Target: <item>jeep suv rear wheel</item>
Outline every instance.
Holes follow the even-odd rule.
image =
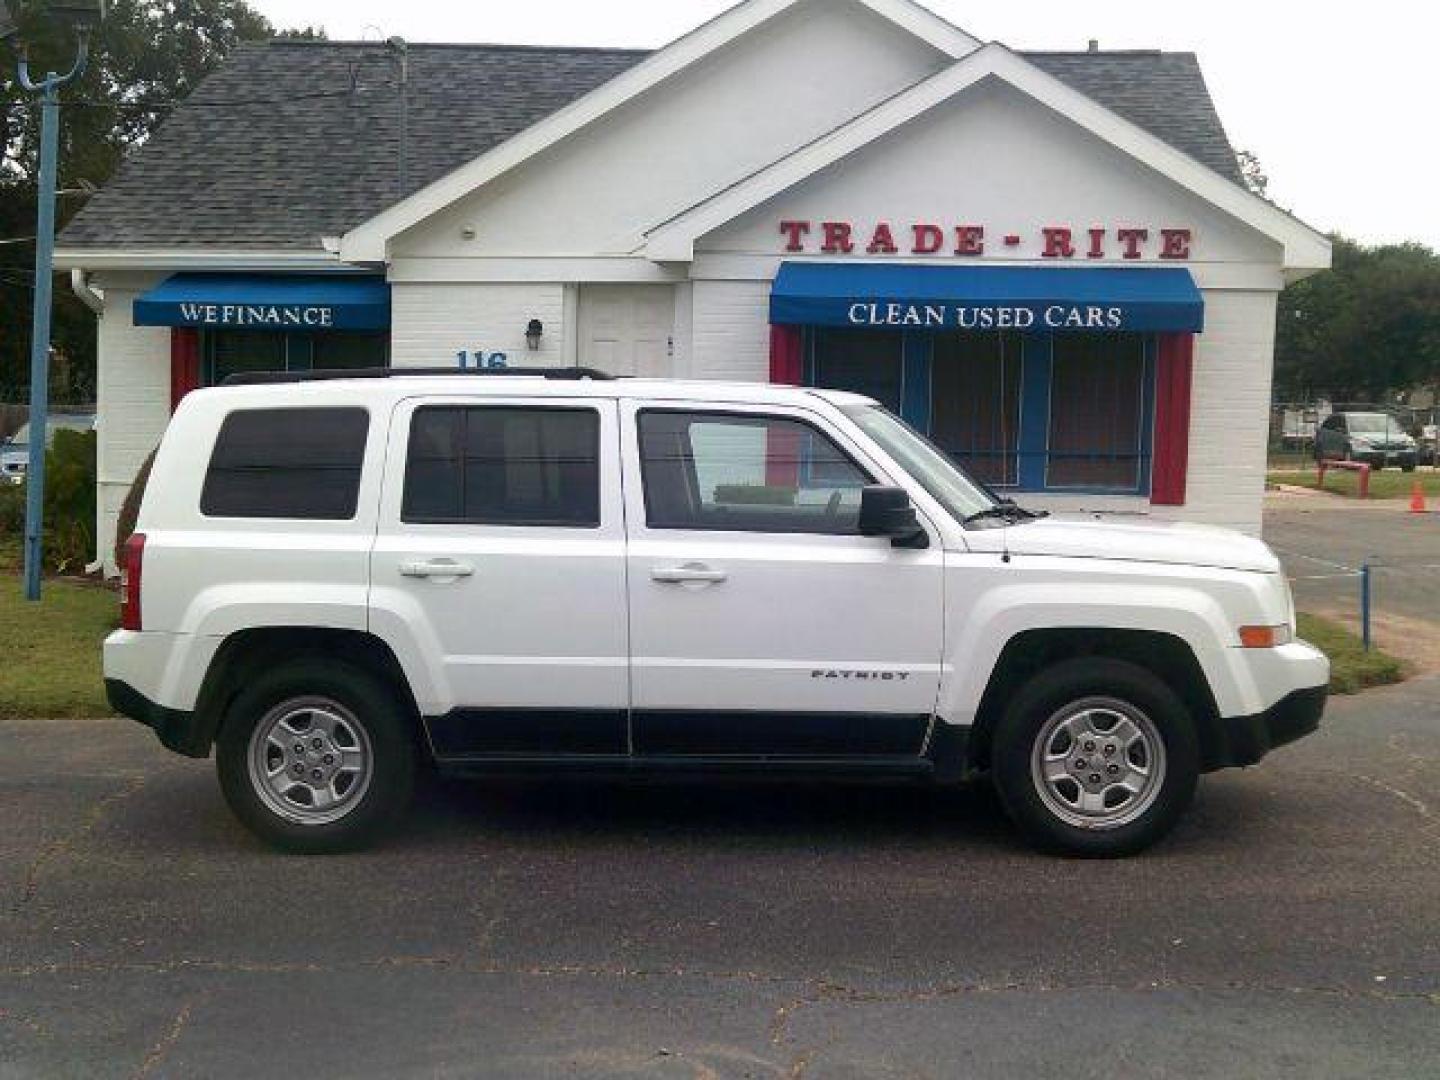
[[[1199,749],[1193,723],[1184,705],[1158,676],[1134,664],[1101,658],[1066,661],[1039,674],[1017,694],[996,731],[993,757],[995,782],[1010,815],[1033,841],[1048,849],[1095,857],[1124,856],[1143,850],[1168,833],[1191,802],[1199,773]]]
[[[402,813],[412,791],[415,756],[406,715],[392,690],[369,673],[343,664],[318,659],[290,662],[263,675],[237,697],[226,715],[217,746],[217,766],[226,800],[243,823],[261,838],[282,849],[307,853],[325,853],[356,849],[372,842]]]

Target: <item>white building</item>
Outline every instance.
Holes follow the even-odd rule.
[[[1160,515],[1259,530],[1278,291],[1330,263],[1327,239],[1245,189],[1193,55],[1152,52],[1019,53],[980,41],[907,0],[749,0],[658,52],[410,45],[403,102],[394,87],[402,58],[386,45],[284,42],[240,48],[63,233],[59,258],[99,314],[100,548],[107,551],[122,498],[180,395],[238,370],[344,366],[577,365],[626,374],[798,382],[858,389],[884,400],[979,476],[1031,506]]]

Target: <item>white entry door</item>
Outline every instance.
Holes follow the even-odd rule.
[[[662,378],[672,376],[675,292],[671,286],[637,285],[588,285],[581,288],[579,302],[579,364],[619,376]]]

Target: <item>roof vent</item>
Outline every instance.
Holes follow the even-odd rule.
[[[1100,50],[1100,43],[1098,39],[1090,39],[1088,45],[1088,51],[1091,53],[1098,53]]]

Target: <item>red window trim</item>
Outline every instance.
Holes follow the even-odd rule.
[[[174,328],[171,332],[171,407],[172,413],[188,393],[199,388],[201,379],[200,348],[200,330],[193,328]]]
[[[1192,333],[1160,334],[1158,354],[1151,503],[1158,506],[1181,506],[1186,505],[1191,418],[1195,337]]]
[[[803,382],[803,332],[800,326],[772,325],[770,340],[770,377],[772,384],[798,386]]]

